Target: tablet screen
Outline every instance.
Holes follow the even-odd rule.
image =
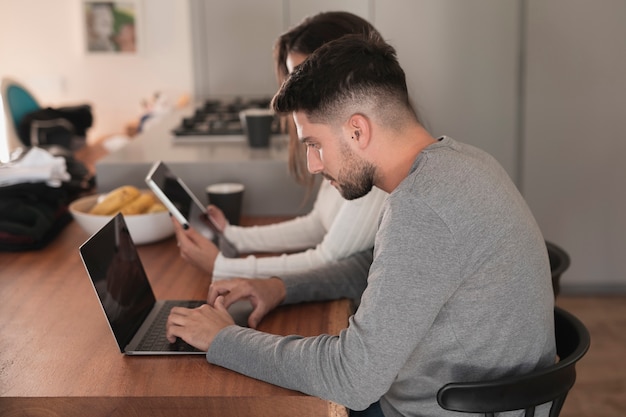
[[[177,220],[183,225],[187,225],[193,228],[208,239],[214,241],[224,256],[229,257],[235,257],[239,255],[235,246],[225,238],[219,229],[215,225],[207,214],[204,206],[190,190],[183,181],[172,172],[166,164],[161,161],[157,161],[153,165],[145,180],[149,187]]]

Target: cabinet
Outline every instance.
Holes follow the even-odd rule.
[[[204,0],[190,0],[195,96],[197,100],[212,96],[272,96],[278,87],[274,72],[274,63],[272,54],[274,42],[279,35],[299,22],[306,16],[325,10],[347,10],[368,19],[373,0],[326,0],[313,2],[305,0],[231,0],[227,2],[208,2]]]

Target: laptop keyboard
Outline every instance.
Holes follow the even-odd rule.
[[[179,338],[175,343],[169,343],[165,334],[166,323],[170,313],[171,308],[177,306],[189,308],[195,308],[205,303],[204,301],[184,301],[168,300],[163,306],[137,348],[138,351],[169,351],[192,352],[200,351]]]

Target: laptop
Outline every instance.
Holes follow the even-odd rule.
[[[172,307],[179,306],[194,308],[203,304],[205,300],[156,300],[155,296],[122,214],[118,213],[96,233],[80,246],[79,253],[115,339],[121,352],[128,355],[200,354],[206,354],[181,340],[170,344],[166,337],[165,325]],[[229,311],[237,324],[245,326],[252,307],[248,301],[239,301],[229,307]]]
[[[186,185],[180,177],[176,176],[164,162],[156,161],[151,168],[145,179],[147,185],[181,225],[192,227],[206,238],[215,242],[224,256],[233,258],[239,255],[236,248],[223,234],[210,218],[207,213],[205,207]]]

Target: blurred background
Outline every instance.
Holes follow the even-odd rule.
[[[172,104],[198,103],[209,97],[272,95],[276,89],[271,52],[275,37],[305,16],[324,10],[348,10],[369,19],[397,50],[421,118],[434,135],[447,135],[485,149],[498,159],[518,185],[534,213],[547,240],[557,243],[569,253],[572,263],[561,283],[563,293],[626,293],[626,193],[623,181],[626,177],[626,136],[621,124],[626,117],[626,2],[620,0],[340,0],[336,1],[276,0],[128,0],[113,3],[130,7],[135,27],[133,48],[128,51],[101,52],[88,49],[85,16],[90,0],[1,0],[0,5],[0,76],[13,78],[26,86],[42,104],[53,106],[89,102],[95,119],[87,142],[97,142],[100,138],[125,132],[127,125],[145,112],[146,101],[158,92]]]

